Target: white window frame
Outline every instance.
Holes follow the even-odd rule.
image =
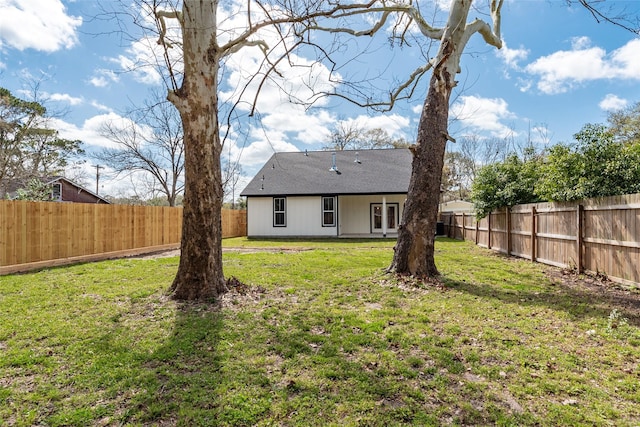
[[[62,199],[62,184],[58,182],[59,183],[53,183],[51,189],[51,200],[57,201],[61,201]],[[56,194],[56,189],[55,191],[56,186],[58,188],[57,195]]]
[[[337,211],[336,206],[337,202],[335,196],[321,196],[322,220],[322,227],[336,227],[337,221]],[[330,224],[325,221],[325,214],[331,213],[333,220]],[[325,200],[331,200],[332,205],[332,209],[325,209]]]
[[[387,232],[397,232],[398,223],[399,219],[399,203],[386,203],[387,209]],[[379,206],[381,210],[383,205],[382,203],[371,203],[370,208],[370,225],[371,233],[381,233],[384,228],[375,228],[374,208]],[[389,221],[393,221],[396,227],[389,227]],[[389,215],[389,209],[393,208],[393,215]],[[381,212],[380,216],[382,221],[383,216]]]
[[[286,197],[273,197],[273,227],[286,227]],[[282,224],[278,220],[280,214],[282,218]],[[282,206],[277,206],[280,201]]]

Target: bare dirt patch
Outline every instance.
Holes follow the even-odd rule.
[[[546,272],[547,277],[551,278],[551,282],[565,290],[574,294],[584,301],[591,301],[604,310],[611,311],[615,309],[619,311],[623,311],[628,320],[633,324],[640,325],[640,289],[615,283],[604,276],[599,276],[584,274],[578,274],[574,271],[569,269],[549,268]]]

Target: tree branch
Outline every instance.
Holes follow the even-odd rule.
[[[566,0],[567,4],[571,5],[576,1],[588,10],[597,22],[607,22],[620,27],[635,34],[640,35],[640,24],[636,19],[635,27],[631,26],[631,22],[623,15],[611,16],[607,12],[603,12],[592,4],[597,3],[601,0],[596,1],[584,0]]]

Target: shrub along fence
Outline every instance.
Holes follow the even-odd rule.
[[[180,244],[182,225],[182,208],[147,206],[15,201],[0,201],[0,274],[5,274],[72,263],[98,260],[178,248]],[[246,211],[222,210],[223,237],[233,237],[246,235]]]
[[[443,212],[441,216],[445,226],[445,232],[449,237],[474,241],[478,245],[504,253],[559,267],[606,275],[610,280],[635,286],[640,285],[640,194],[585,200],[572,203],[544,203],[520,205],[496,211],[478,221],[472,213]]]

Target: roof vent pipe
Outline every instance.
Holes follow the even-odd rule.
[[[361,161],[359,159],[359,152],[356,152],[355,154],[355,158],[354,163],[361,164]]]
[[[333,152],[332,155],[332,166],[329,170],[329,171],[334,172],[338,172],[338,170],[336,164],[336,152]]]

